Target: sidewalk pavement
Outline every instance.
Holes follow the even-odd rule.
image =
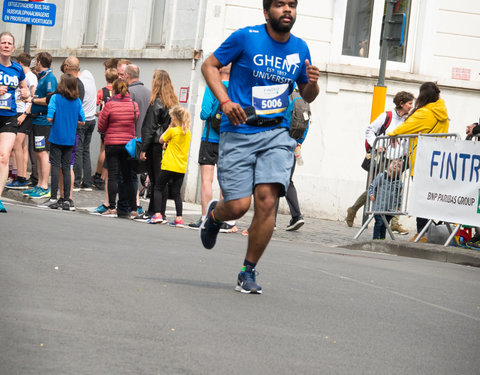
[[[395,240],[391,240],[387,234],[387,239],[383,241],[372,241],[373,223],[367,228],[356,241],[354,237],[360,228],[359,224],[349,228],[344,221],[335,221],[309,217],[305,217],[305,225],[298,230],[290,233],[285,230],[290,220],[290,216],[279,213],[277,217],[277,227],[273,235],[273,240],[287,241],[294,243],[302,243],[317,244],[331,247],[391,254],[473,266],[480,267],[480,251],[450,246],[445,248],[442,244],[424,243],[413,243],[408,241],[414,233],[406,235],[395,235]],[[88,213],[88,210],[96,207],[104,201],[104,192],[95,189],[90,192],[82,191],[73,193],[73,199],[78,213]],[[197,221],[201,214],[201,209],[199,204],[184,202],[184,220],[186,224]],[[4,189],[3,197],[31,205],[43,204],[43,200],[37,201],[24,197],[21,190]],[[225,235],[241,235],[242,230],[248,229],[254,211],[249,211],[244,217],[237,221],[238,233]],[[173,201],[167,200],[167,217],[172,219],[175,214]],[[141,199],[142,206],[146,209],[149,201]]]

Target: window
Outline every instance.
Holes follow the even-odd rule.
[[[125,46],[125,35],[127,27],[128,8],[129,0],[117,0],[108,2],[107,17],[107,23],[105,31],[104,46],[105,48],[116,49],[123,49]],[[104,3],[97,0],[93,0],[102,4]]]
[[[342,52],[343,55],[363,57],[368,57],[370,40],[371,28],[373,9],[373,0],[362,1],[360,0],[349,0],[347,6]]]
[[[152,3],[151,19],[150,22],[149,45],[161,45],[165,43],[163,39],[164,35],[163,31],[165,7],[165,0],[153,0]]]
[[[98,40],[98,33],[100,20],[101,8],[102,2],[95,0],[88,0],[88,8],[86,20],[84,28],[85,32],[84,33],[83,46],[97,46]]]
[[[378,44],[380,40],[381,20],[381,14],[385,15],[387,6],[387,0],[347,0],[347,5],[345,18],[344,33],[342,49],[342,55],[366,58],[377,56],[379,57],[379,49]],[[406,62],[407,40],[408,30],[410,15],[411,0],[398,0],[394,6],[394,13],[405,13],[406,19],[404,42],[403,46],[394,45],[390,45],[388,49],[388,61]]]

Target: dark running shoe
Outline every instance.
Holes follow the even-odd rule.
[[[286,229],[286,231],[293,231],[297,230],[302,226],[303,226],[305,222],[302,216],[299,216],[299,217],[291,219],[289,224]]]
[[[63,200],[62,204],[61,205],[62,210],[69,211],[70,211],[71,205],[70,200],[66,199],[68,200]]]
[[[190,229],[199,230],[201,226],[202,222],[202,218],[200,217],[196,222],[190,223],[189,222],[188,226]]]
[[[211,200],[207,206],[206,217],[200,227],[200,236],[203,246],[207,249],[212,249],[215,245],[217,237],[221,227],[221,223],[217,223],[212,219],[211,214],[217,204],[218,200]]]
[[[247,294],[262,294],[262,289],[260,285],[256,283],[256,273],[255,268],[250,268],[252,267],[247,266],[244,271],[241,271],[238,275],[237,284],[234,290]]]
[[[142,213],[144,214],[137,216],[139,217],[134,218],[133,220],[140,222],[145,222],[145,223],[149,221],[152,217],[152,215],[147,213]]]

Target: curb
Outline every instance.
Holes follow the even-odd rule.
[[[475,267],[480,267],[480,252],[473,250],[466,249],[455,247],[451,249],[442,245],[428,244],[423,243],[421,244],[407,242],[397,243],[388,241],[369,241],[342,246],[340,247],[351,250],[359,250],[392,254],[407,257],[431,260]]]

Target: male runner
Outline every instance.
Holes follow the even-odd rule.
[[[288,124],[284,118],[289,96],[296,81],[302,98],[311,103],[318,94],[319,69],[311,64],[310,52],[305,42],[289,33],[296,19],[297,0],[262,0],[266,24],[243,28],[233,33],[202,65],[202,72],[210,88],[220,103],[223,114],[219,147],[218,178],[224,197],[221,201],[212,200],[208,205],[206,219],[202,224],[200,234],[203,245],[208,249],[213,248],[222,222],[226,220],[238,219],[246,213],[250,206],[252,193],[254,197],[255,212],[249,230],[248,245],[244,265],[238,276],[236,290],[245,293],[262,293],[262,287],[256,283],[255,268],[273,234],[275,207],[279,196],[283,196],[288,188],[296,141],[289,136]],[[219,69],[232,62],[228,92],[221,80]]]

